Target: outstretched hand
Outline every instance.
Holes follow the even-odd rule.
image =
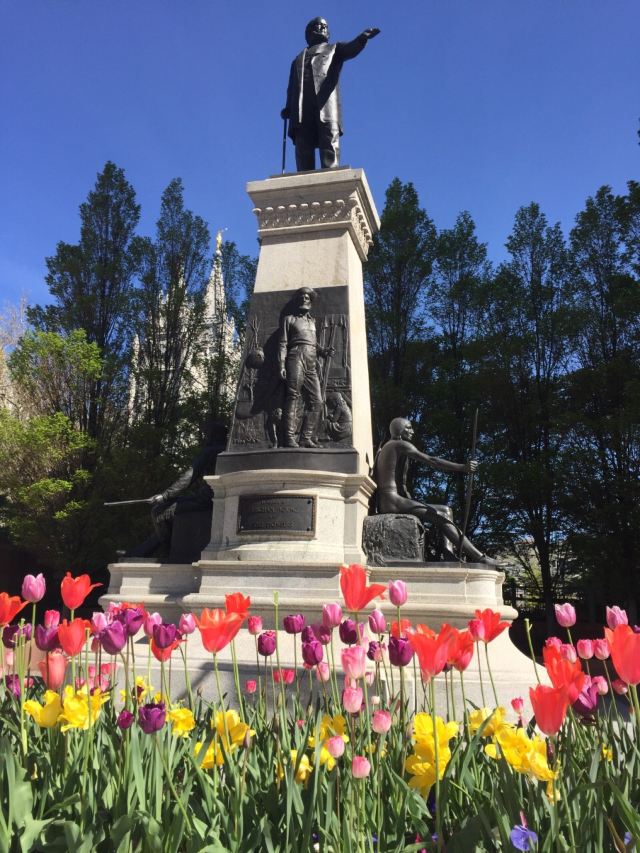
[[[478,461],[474,459],[470,459],[466,464],[465,469],[467,473],[473,473],[477,470],[478,466]]]
[[[375,28],[370,28],[364,31],[363,34],[368,40],[372,39],[380,33],[380,29],[373,27]]]

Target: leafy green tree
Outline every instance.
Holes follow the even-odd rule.
[[[81,230],[79,244],[58,243],[56,255],[47,259],[48,273],[46,279],[53,301],[52,305],[31,307],[28,311],[28,319],[37,329],[67,335],[77,330],[84,330],[88,343],[97,345],[103,362],[103,370],[87,387],[86,416],[87,430],[100,449],[108,447],[116,430],[123,425],[126,414],[127,377],[126,368],[130,344],[131,306],[135,261],[131,248],[140,213],[132,186],[126,180],[124,171],[111,162],[107,162],[87,200],[80,207]]]
[[[84,433],[89,433],[89,409],[87,405],[93,384],[99,380],[103,366],[97,344],[88,342],[84,329],[77,329],[63,336],[56,333],[36,330],[28,331],[20,338],[8,361],[13,386],[21,413],[46,416],[61,413],[65,415],[74,428]]]
[[[626,195],[617,196],[606,185],[587,201],[570,236],[578,323],[572,344],[575,366],[568,381],[567,397],[571,423],[571,440],[564,507],[571,522],[570,544],[580,564],[587,570],[591,586],[601,603],[625,602],[635,615],[640,597],[640,184],[630,181]]]
[[[427,332],[425,313],[426,286],[432,270],[436,239],[436,228],[426,212],[420,206],[417,192],[411,183],[404,184],[397,178],[392,181],[387,190],[380,231],[376,236],[365,267],[365,294],[374,436],[374,443],[380,443],[386,434],[390,420],[394,417],[412,412],[416,387],[415,376],[424,372],[424,364],[428,357],[428,345],[425,352],[424,342]]]

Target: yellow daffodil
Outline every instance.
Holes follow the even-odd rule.
[[[607,747],[604,743],[602,746],[602,756],[603,760],[610,762],[614,761],[613,760],[613,751],[611,747]]]
[[[504,723],[505,711],[504,707],[498,707],[492,711],[487,708],[479,708],[469,713],[469,724],[472,733],[476,733],[487,719],[488,721],[482,733],[482,737],[489,737],[494,735]]]
[[[498,759],[501,755],[515,771],[545,782],[555,779],[557,774],[548,766],[546,741],[540,737],[529,738],[524,729],[507,724],[503,724],[497,731],[495,737],[495,744],[486,745],[485,751],[490,757]]]
[[[427,797],[431,788],[435,782],[435,764],[428,761],[415,754],[410,756],[406,759],[405,766],[406,771],[411,774],[411,778],[408,783],[410,787],[418,789],[425,798]]]
[[[60,728],[64,732],[71,728],[76,728],[86,730],[93,726],[100,715],[102,706],[109,700],[109,693],[104,693],[97,687],[90,695],[86,685],[76,691],[68,684],[64,689],[63,708],[59,718],[64,724]]]
[[[168,712],[167,717],[172,726],[172,734],[179,737],[186,737],[194,729],[196,724],[192,711],[187,708],[174,708]]]
[[[419,789],[426,798],[436,778],[436,742],[432,716],[426,713],[418,713],[414,719],[413,732],[414,754],[408,757],[405,763],[405,769],[412,777],[409,782],[410,786]],[[437,770],[439,778],[441,779],[451,758],[451,753],[449,745],[451,739],[459,733],[459,723],[452,721],[445,723],[442,718],[436,716],[436,723],[437,749],[438,753]]]
[[[226,752],[231,752],[243,744],[247,734],[251,737],[255,734],[255,730],[250,729],[248,725],[242,721],[236,710],[228,710],[225,712],[218,711],[212,721],[212,727],[216,731],[219,741]]]
[[[306,754],[303,754],[295,772],[295,781],[302,784],[306,783],[312,773],[313,769]],[[297,759],[297,750],[291,750],[290,754],[291,756],[291,762],[292,766],[295,766]]]
[[[203,758],[200,766],[204,769],[212,769],[215,765],[222,766],[224,762],[223,754],[218,743],[214,740],[209,745]],[[194,753],[196,757],[199,755],[204,745],[202,742],[196,742],[194,749]]]
[[[62,703],[60,697],[57,692],[51,690],[47,690],[44,695],[44,706],[34,700],[27,700],[24,704],[24,711],[31,716],[38,725],[42,727],[51,728],[56,725],[62,709]]]
[[[145,699],[153,693],[154,687],[142,676],[137,676],[135,680],[135,694],[138,704],[144,704]],[[120,692],[121,701],[125,702],[127,697],[127,692],[123,688]]]

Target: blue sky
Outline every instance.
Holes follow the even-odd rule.
[[[0,303],[17,301],[23,293],[32,302],[47,300],[44,257],[53,254],[58,240],[77,241],[79,232],[78,209],[107,158],[124,168],[142,204],[141,233],[152,233],[162,190],[176,175],[183,178],[187,205],[247,253],[257,253],[256,228],[244,184],[280,171],[282,124],[280,119],[290,62],[302,47],[305,22],[319,13],[329,20],[332,40],[348,40],[370,25],[381,27],[381,35],[342,71],[342,93],[345,123],[342,163],[364,168],[381,213],[386,187],[395,176],[415,184],[422,203],[440,228],[452,226],[459,211],[469,209],[493,260],[499,260],[517,208],[534,200],[567,231],[587,197],[605,182],[621,193],[628,179],[640,177],[637,129],[640,112],[640,4],[635,0],[415,0],[354,2],[273,0],[269,3],[201,0],[0,0],[0,187]]]

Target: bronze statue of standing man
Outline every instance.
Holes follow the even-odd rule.
[[[321,169],[339,167],[339,138],[343,132],[340,99],[338,82],[343,63],[359,54],[370,40],[381,31],[376,28],[367,29],[350,42],[328,43],[329,35],[327,22],[322,18],[314,18],[305,29],[306,47],[294,60],[291,67],[286,105],[281,112],[282,119],[289,120],[289,135],[295,146],[297,171],[315,170],[315,148],[319,149]]]

